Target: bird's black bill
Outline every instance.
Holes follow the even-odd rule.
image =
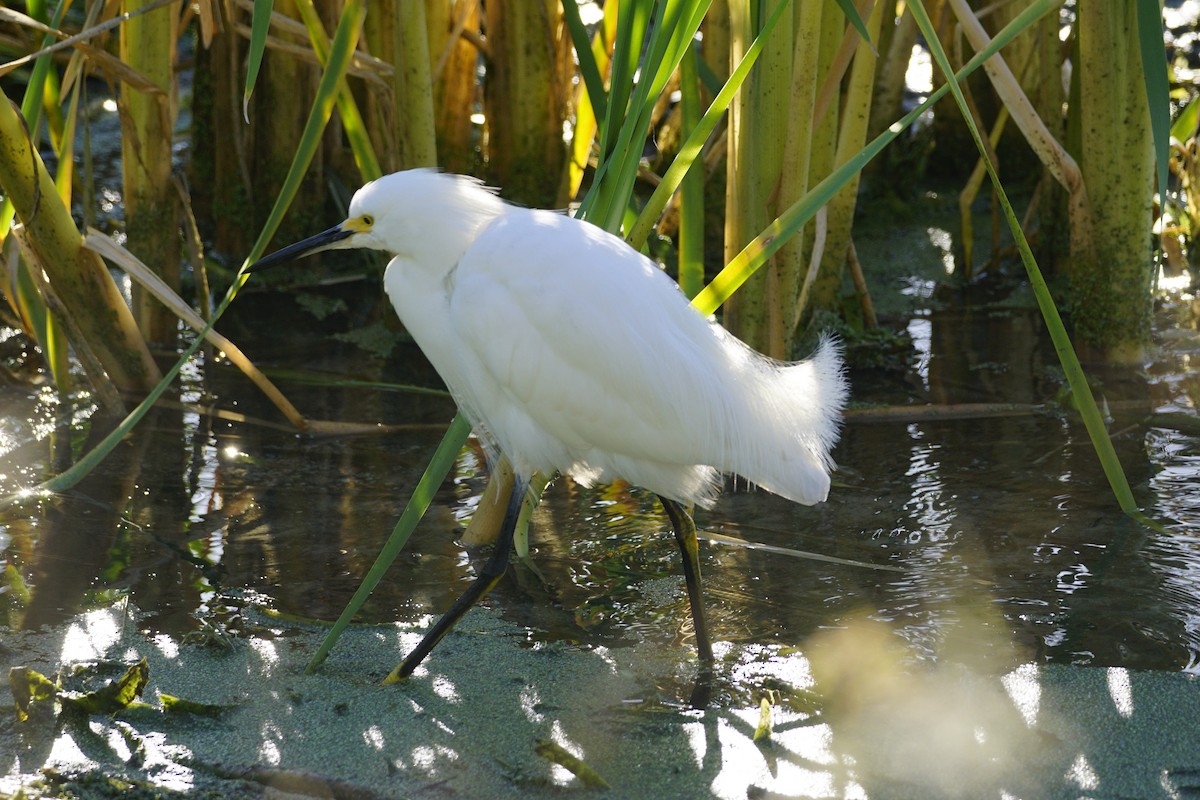
[[[339,225],[325,231],[283,248],[258,260],[246,268],[246,272],[256,272],[275,267],[334,246],[353,235],[355,231]]]

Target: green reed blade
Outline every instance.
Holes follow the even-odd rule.
[[[563,0],[562,5],[564,16],[577,56],[580,71],[596,120],[603,120],[606,113],[607,100],[602,79],[587,32],[581,20],[578,4],[575,0]]]
[[[720,88],[706,112],[692,129],[631,229],[628,238],[631,244],[637,249],[641,248],[672,196],[679,187],[698,157],[703,147],[751,70],[763,48],[766,40],[785,10],[790,8],[790,0],[780,0],[726,83]]]
[[[1168,185],[1168,172],[1170,137],[1170,102],[1165,43],[1159,0],[1137,0],[1137,18],[1138,36],[1157,167],[1158,191],[1165,199]]]
[[[454,418],[421,477],[393,530],[362,582],[306,666],[306,673],[313,673],[326,658],[341,634],[374,590],[413,532],[454,463],[471,430],[471,424],[459,412]]]
[[[864,40],[870,43],[870,36],[865,24],[852,0],[836,0],[839,7],[850,23]]]
[[[771,223],[736,256],[726,266],[692,302],[702,313],[711,314],[743,284],[749,277],[793,236],[858,172],[893,140],[902,133],[950,90],[948,84],[942,84],[922,103],[883,132],[856,154],[838,167]],[[969,60],[955,75],[957,80],[962,81],[991,56],[1041,17],[1060,6],[1062,0],[1035,0],[996,35],[989,46]]]
[[[1111,441],[1085,375],[1049,290],[1034,258],[984,144],[983,139],[968,108],[960,87],[921,0],[912,0],[909,7],[929,45],[936,62],[947,79],[947,84],[957,103],[990,177],[1008,225],[1018,248],[1041,313],[1090,438],[1117,502],[1124,512],[1131,515],[1140,514],[1126,477]]]
[[[345,134],[361,176],[364,182],[372,181],[382,176],[382,171],[363,118],[344,77],[340,80],[336,104]],[[296,0],[296,7],[307,29],[310,41],[320,63],[324,67],[329,57],[329,44],[324,26],[311,0]]]
[[[273,0],[254,0],[249,48],[247,59],[247,69],[246,80],[243,97],[243,114],[245,121],[249,124],[249,103],[265,52],[270,25],[270,20],[273,10]]]

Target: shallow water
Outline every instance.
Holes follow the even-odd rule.
[[[1200,386],[1191,369],[1200,341],[1188,324],[1163,324],[1157,358],[1140,374],[1099,373],[1115,443],[1139,504],[1164,530],[1152,531],[1120,514],[1080,422],[1053,404],[1062,382],[1038,317],[1016,308],[942,310],[925,295],[907,323],[916,357],[909,371],[851,370],[854,401],[900,405],[1037,404],[959,420],[902,413],[886,421],[851,412],[834,456],[840,465],[829,502],[810,509],[734,485],[697,522],[708,532],[862,563],[840,564],[713,541],[701,545],[706,603],[719,660],[714,706],[750,716],[764,690],[783,689],[782,705],[798,724],[807,717],[808,653],[832,631],[857,632],[864,620],[884,623],[910,667],[941,669],[963,665],[993,675],[1054,664],[1200,673],[1198,438],[1141,422],[1151,410],[1193,410]],[[82,611],[124,601],[141,612],[134,623],[146,640],[254,639],[263,632],[262,611],[320,621],[336,619],[389,534],[454,409],[445,397],[279,380],[280,386],[309,417],[411,426],[397,432],[341,437],[301,436],[286,428],[277,412],[228,364],[202,360],[192,366],[179,394],[185,407],[157,409],[83,484],[61,496],[8,510],[0,518],[0,556],[12,570],[0,606],[13,629],[65,623]],[[566,647],[572,652],[649,651],[676,664],[652,675],[648,696],[681,708],[689,700],[692,652],[690,621],[674,542],[653,496],[621,486],[585,489],[560,478],[548,489],[532,523],[532,567],[517,563],[486,602],[518,634],[509,640],[517,648]],[[417,531],[360,614],[359,622],[401,622],[418,631],[467,587],[483,557],[458,540],[487,480],[482,456],[468,447]],[[332,342],[285,297],[268,294],[239,298],[224,330],[236,340],[250,329],[288,331],[276,341],[255,338],[259,365],[435,387],[437,379],[411,345],[382,367],[355,347]],[[61,403],[54,393],[4,386],[2,495],[35,482],[67,440],[77,453],[86,447],[88,406]],[[432,671],[455,667],[446,642],[427,661]],[[341,289],[363,309],[354,325],[378,311],[354,288]],[[246,416],[244,421],[217,418],[199,409],[208,404]]]
[[[717,534],[899,569],[891,572],[829,563],[716,542],[703,546],[703,568],[715,639],[737,643],[801,643],[813,632],[860,613],[888,622],[923,656],[931,657],[965,600],[984,609],[1023,653],[1036,661],[1178,670],[1200,668],[1195,524],[1200,516],[1196,438],[1139,424],[1150,409],[1188,407],[1197,392],[1188,368],[1197,338],[1175,334],[1145,378],[1104,385],[1116,445],[1140,505],[1167,527],[1162,535],[1136,525],[1118,511],[1082,427],[1067,412],[1021,412],[969,419],[871,421],[851,414],[835,456],[840,466],[828,504],[809,509],[733,485],[698,523]],[[424,395],[279,382],[299,408],[314,418],[412,425],[408,431],[349,437],[308,437],[278,428],[279,415],[227,365],[196,368],[180,394],[190,403],[212,403],[273,425],[215,419],[192,409],[155,411],[99,470],[66,495],[6,513],[0,533],[5,561],[26,577],[32,596],[27,608],[12,610],[27,628],[62,619],[115,592],[127,593],[156,630],[180,636],[221,610],[223,592],[249,590],[280,612],[319,619],[336,618],[386,538],[453,410],[449,400]],[[530,636],[598,644],[645,638],[670,643],[686,638],[687,616],[673,540],[652,496],[620,486],[585,489],[561,478],[548,489],[532,526],[533,570],[518,567],[490,600],[505,616],[530,628]],[[932,312],[913,317],[909,329],[918,358],[908,374],[850,373],[857,403],[1046,403],[1060,389],[1052,350],[1029,312]],[[480,557],[456,541],[486,482],[481,454],[468,448],[416,533],[362,613],[364,621],[411,620],[441,611],[469,583]],[[24,394],[12,385],[7,389],[5,493],[28,483],[48,463],[56,407],[51,393]],[[352,347],[289,336],[287,346],[250,355],[269,365],[436,386],[436,379],[411,346],[403,350],[411,365],[370,376],[371,362]],[[248,298],[238,310],[246,322],[269,318],[278,329],[306,330],[281,298]]]

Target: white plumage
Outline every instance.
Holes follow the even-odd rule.
[[[383,282],[399,316],[490,449],[506,453],[519,474],[564,472],[585,485],[621,478],[672,499],[711,506],[722,473],[731,473],[804,505],[822,501],[828,496],[830,457],[846,392],[836,345],[824,340],[812,359],[790,365],[766,359],[699,314],[659,267],[618,238],[586,222],[559,214],[509,205],[472,178],[415,170],[386,176],[361,188],[350,203],[350,223],[366,219],[372,224],[333,246],[371,247],[393,254]]]
[[[515,484],[495,551],[468,589],[439,620],[388,680],[409,676],[467,610],[504,575],[527,481],[534,472],[564,472],[585,485],[620,478],[660,494],[682,555],[698,655],[705,668],[714,661],[702,600],[696,528],[682,503],[712,504],[722,473],[731,473],[804,505],[825,500],[829,489],[830,455],[846,394],[837,347],[825,339],[811,359],[791,365],[766,359],[699,314],[655,264],[620,239],[588,223],[556,213],[508,205],[474,179],[417,170],[388,175],[361,188],[352,199],[346,222],[274,253],[249,267],[258,271],[325,248],[366,247],[391,253],[383,284],[401,320],[436,369],[492,454],[505,453],[514,466]]]

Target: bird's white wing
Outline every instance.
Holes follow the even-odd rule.
[[[472,401],[501,447],[530,461],[529,467],[567,469],[579,459],[621,474],[621,459],[648,460],[668,465],[713,463],[710,424],[721,397],[723,358],[718,332],[691,307],[672,281],[647,259],[594,226],[550,212],[522,211],[497,220],[479,235],[454,272],[450,300],[451,324],[474,365]]]

